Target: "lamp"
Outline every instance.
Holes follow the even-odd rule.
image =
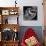
[[[17,29],[15,27],[14,32],[17,32]]]
[[[15,1],[15,8],[17,3],[16,0]]]
[[[14,34],[13,38],[14,42],[16,40],[18,40],[18,33],[16,27],[14,30]]]

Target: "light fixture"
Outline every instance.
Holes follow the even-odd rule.
[[[17,3],[16,1],[18,0],[15,0],[15,8]]]
[[[15,27],[14,32],[17,32],[16,28]]]

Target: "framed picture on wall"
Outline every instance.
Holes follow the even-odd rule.
[[[3,16],[2,23],[5,24],[17,24],[18,23],[18,19],[17,16]]]
[[[37,6],[23,6],[23,16],[24,20],[37,20],[38,14],[37,16],[38,9],[37,11]]]
[[[9,15],[9,10],[2,10],[2,15]]]

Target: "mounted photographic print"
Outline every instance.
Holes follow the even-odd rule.
[[[37,11],[37,6],[24,6],[23,9],[23,14],[24,20],[37,20],[37,13],[38,9]]]
[[[2,15],[9,15],[9,10],[2,10]]]

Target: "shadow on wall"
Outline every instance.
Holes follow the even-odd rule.
[[[26,30],[29,28],[31,28],[35,31],[33,32],[36,32],[38,38],[41,43],[43,43],[43,35],[42,31],[43,33],[42,26],[21,26],[20,29],[19,35],[20,43],[22,39]]]

